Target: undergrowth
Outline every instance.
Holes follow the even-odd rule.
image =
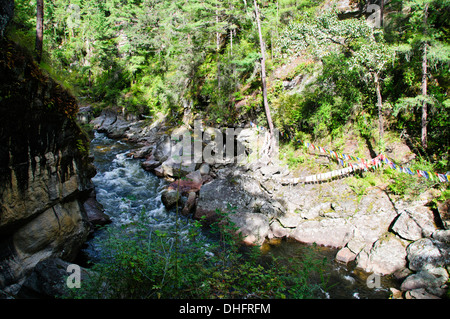
[[[241,247],[241,238],[236,233],[236,227],[229,218],[229,214],[235,213],[234,208],[227,212],[216,211],[220,220],[213,224],[206,236],[199,221],[184,221],[190,224],[186,235],[172,230],[151,230],[146,227],[146,213],[141,214],[140,221],[132,225],[107,228],[108,237],[99,244],[103,252],[103,259],[91,267],[91,276],[81,283],[81,288],[68,291],[66,298],[131,298],[136,299],[149,298],[312,298],[319,291],[320,285],[310,283],[312,273],[321,274],[325,261],[316,259],[313,255],[304,257],[301,261],[264,255],[258,247]]]

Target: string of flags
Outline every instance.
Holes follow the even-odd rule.
[[[414,175],[435,181],[444,182],[450,182],[450,173],[443,174],[430,171],[418,170],[414,171],[407,167],[396,164],[391,160],[387,158],[384,154],[380,154],[376,157],[370,160],[363,159],[351,155],[343,154],[332,151],[320,146],[317,146],[311,143],[300,140],[296,141],[300,143],[308,149],[311,148],[325,154],[329,154],[334,159],[343,167],[361,168],[365,170],[380,168],[384,164],[392,169],[405,174]],[[250,122],[251,127],[264,131],[265,128],[254,123]]]

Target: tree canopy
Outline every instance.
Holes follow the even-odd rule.
[[[444,169],[449,169],[450,113],[449,84],[450,44],[450,0],[393,0],[384,3],[381,26],[368,23],[376,6],[361,1],[359,10],[352,15],[342,15],[333,8],[334,1],[308,0],[265,0],[256,2],[259,9],[262,41],[265,45],[265,68],[267,79],[267,102],[276,127],[290,136],[308,134],[313,138],[339,133],[346,124],[351,123],[363,136],[377,139],[382,152],[384,130],[407,134],[412,147]],[[221,125],[239,125],[250,120],[268,127],[261,82],[261,51],[257,20],[253,1],[237,0],[99,0],[44,0],[44,28],[42,66],[58,78],[77,95],[87,99],[100,108],[114,106],[139,115],[151,115],[161,112],[179,120],[186,109],[202,114],[209,122]],[[36,31],[36,2],[16,0],[15,19],[9,30],[11,37],[34,46]],[[300,90],[292,90],[289,83],[297,78],[307,82]],[[291,71],[281,75],[283,70],[293,67]]]

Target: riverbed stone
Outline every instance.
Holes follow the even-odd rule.
[[[196,163],[192,162],[188,163],[184,162],[180,163],[172,158],[169,158],[161,164],[162,169],[163,171],[163,175],[167,177],[183,177],[190,173],[194,172],[196,169]]]
[[[419,271],[423,269],[428,269],[432,268],[441,267],[450,264],[450,247],[447,243],[443,243],[438,241],[434,241],[429,238],[422,238],[410,244],[407,249],[409,265],[409,268],[414,271]]]
[[[147,171],[152,171],[156,168],[162,164],[158,161],[153,159],[147,159],[141,163],[142,168]]]
[[[337,252],[336,259],[339,263],[340,262],[347,264],[352,261],[355,260],[356,256],[357,255],[348,248],[349,247],[345,247],[341,249]]]
[[[187,195],[192,192],[198,192],[200,189],[203,183],[190,180],[181,180],[181,179],[171,183],[168,187],[168,190],[173,190],[177,191],[177,190],[183,195]]]
[[[407,291],[405,294],[405,299],[440,299],[440,298],[427,292],[426,289],[422,288],[418,289],[416,289]]]
[[[387,234],[376,241],[368,251],[366,247],[357,257],[357,266],[368,272],[372,272],[384,275],[391,274],[405,267],[406,265],[406,250],[407,242],[399,238],[392,234]]]
[[[95,227],[99,227],[111,223],[111,219],[108,215],[104,213],[104,208],[96,199],[95,191],[92,191],[87,199],[83,203],[83,207],[86,213],[89,222]]]
[[[181,202],[181,192],[177,192],[177,190],[169,189],[167,189],[163,191],[161,195],[161,200],[165,207],[169,209],[175,207],[178,201],[179,205]]]
[[[203,163],[199,168],[199,173],[200,171],[201,175],[208,175],[210,172],[210,165],[206,163]]]
[[[407,277],[402,283],[400,288],[403,291],[422,289],[424,289],[429,293],[436,296],[441,296],[445,294],[444,284],[447,282],[449,277],[447,272],[444,268],[440,267],[441,268],[435,268],[429,271],[427,270],[422,270],[418,272]]]
[[[352,238],[354,229],[352,225],[347,223],[345,219],[340,218],[338,219],[328,219],[305,221],[298,225],[295,230],[292,231],[291,237],[300,242],[311,244],[315,243],[319,245],[328,246],[338,248],[344,247],[351,238]]]

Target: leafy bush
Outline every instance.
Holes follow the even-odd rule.
[[[212,225],[210,235],[204,235],[199,221],[178,221],[182,223],[189,223],[188,232],[182,236],[180,232],[157,230],[150,230],[146,227],[145,214],[142,214],[140,221],[136,224],[119,227],[111,227],[107,229],[107,238],[99,243],[103,252],[103,259],[92,267],[93,275],[81,284],[81,288],[70,291],[67,297],[72,298],[250,298],[312,298],[319,287],[308,282],[312,272],[320,272],[324,261],[306,256],[305,261],[297,262],[262,254],[260,249],[256,247],[244,249],[240,246],[240,238],[236,233],[236,228],[229,218],[229,214],[235,213],[233,209],[226,213],[218,211],[219,221]]]

